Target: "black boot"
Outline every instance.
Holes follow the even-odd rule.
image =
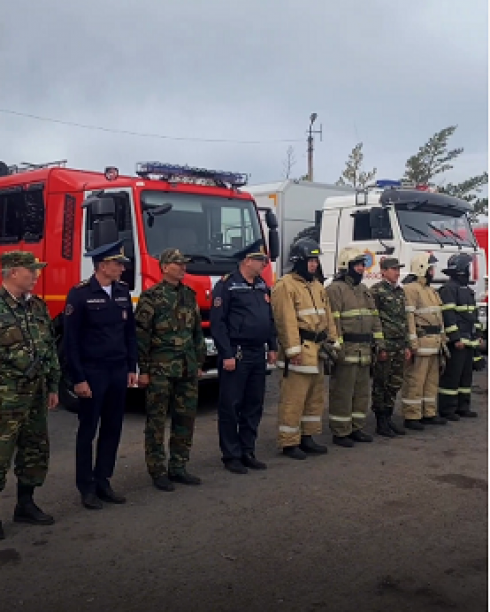
[[[395,433],[391,429],[388,423],[388,419],[387,415],[383,414],[376,414],[377,424],[376,433],[381,436],[391,438],[395,438]]]
[[[3,528],[1,520],[0,523],[0,540],[6,539],[5,538],[5,534]]]
[[[168,492],[171,492],[175,490],[175,486],[169,479],[166,473],[162,475],[153,479],[153,484],[157,489]]]
[[[109,483],[98,485],[96,489],[96,494],[99,498],[101,500],[108,503],[121,504],[126,503],[126,498],[123,496],[118,494],[114,491]]]
[[[434,416],[432,417],[423,417],[421,420],[422,424],[427,425],[446,425],[448,420],[444,418],[439,416]]]
[[[333,436],[333,443],[338,446],[340,446],[346,448],[350,448],[354,447],[354,443],[350,437],[346,436]]]
[[[460,410],[459,408],[456,412],[456,414],[463,418],[476,418],[479,416],[476,412],[469,409],[465,410]]]
[[[248,474],[248,470],[239,459],[233,459],[224,461],[224,467],[230,472],[236,474]]]
[[[460,418],[459,414],[455,413],[447,413],[449,414],[440,415],[443,416],[448,421],[452,422],[456,422],[460,421]]]
[[[312,436],[304,435],[301,438],[300,448],[304,453],[315,454],[324,454],[328,452],[328,448],[324,445],[320,445],[313,440]]]
[[[351,433],[349,437],[356,442],[366,443],[370,443],[373,441],[373,437],[371,435],[367,434],[361,430],[356,430]]]
[[[19,483],[18,486],[18,501],[14,511],[13,522],[21,522],[39,525],[51,525],[55,522],[53,517],[44,513],[33,501],[33,497],[34,487],[23,485]]]
[[[404,424],[405,428],[408,429],[416,431],[422,431],[425,429],[420,420],[409,419],[405,419]]]
[[[292,459],[299,460],[305,460],[307,456],[305,452],[301,450],[299,446],[291,446],[287,447],[283,447],[283,454],[288,457]]]
[[[168,476],[170,481],[175,482],[180,484],[197,486],[202,484],[202,482],[200,478],[196,476],[189,473],[184,469],[180,471],[174,472],[169,472]]]
[[[255,470],[266,470],[267,466],[265,463],[258,460],[253,453],[245,453],[242,457],[242,464],[247,468]]]
[[[389,428],[397,435],[406,435],[406,432],[404,428],[394,422],[391,415],[387,417],[387,421]]]

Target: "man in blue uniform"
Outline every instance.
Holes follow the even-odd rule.
[[[89,280],[83,281],[69,291],[64,314],[64,348],[69,372],[75,385],[74,390],[80,399],[79,420],[76,448],[76,482],[84,506],[89,509],[99,509],[103,507],[101,501],[119,504],[126,502],[125,498],[114,492],[109,481],[113,473],[122,429],[127,388],[136,384],[137,347],[134,318],[129,288],[119,280],[128,260],[124,255],[121,241],[100,247],[84,255],[92,258],[95,271]],[[93,460],[93,443],[100,422],[95,468]]]
[[[270,290],[260,275],[268,261],[260,240],[238,253],[240,262],[237,271],[224,277],[215,285],[210,316],[211,332],[217,348],[220,389],[219,394],[218,419],[220,445],[224,467],[233,473],[244,474],[250,469],[266,469],[266,465],[255,458],[255,445],[258,428],[262,415],[265,390],[266,364],[265,344],[268,348],[268,362],[274,364],[277,358],[277,341],[270,300]]]

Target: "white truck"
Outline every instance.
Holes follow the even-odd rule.
[[[337,271],[337,258],[340,250],[347,246],[355,246],[366,253],[367,264],[365,282],[370,285],[381,279],[380,262],[386,256],[398,257],[405,266],[404,272],[408,274],[412,257],[419,252],[432,252],[438,260],[434,285],[436,288],[448,278],[441,272],[450,256],[464,251],[472,255],[471,283],[479,303],[485,294],[486,258],[484,250],[479,247],[467,216],[472,206],[465,201],[448,196],[425,186],[403,185],[400,181],[382,180],[363,190],[314,183],[289,181],[267,185],[252,186],[246,189],[254,196],[261,213],[270,207],[277,215],[281,246],[279,258],[276,263],[276,278],[288,270],[288,256],[291,245],[299,237],[307,236],[319,241],[322,250],[321,263],[325,284],[329,283]]]

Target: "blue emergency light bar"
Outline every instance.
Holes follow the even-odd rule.
[[[137,164],[136,171],[139,177],[145,178],[151,175],[158,175],[167,180],[178,180],[183,178],[207,180],[212,181],[218,185],[229,185],[236,188],[245,186],[248,182],[248,178],[246,174],[190,167],[171,164],[166,164],[158,162],[141,162]]]
[[[402,182],[398,180],[383,179],[381,180],[376,180],[375,184],[376,188],[380,188],[384,189],[389,188],[398,188],[402,186]]]

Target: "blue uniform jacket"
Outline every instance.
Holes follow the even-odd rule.
[[[107,294],[93,275],[88,281],[84,281],[71,289],[68,295],[64,315],[64,350],[70,375],[74,384],[86,381],[85,366],[103,365],[127,363],[129,373],[135,373],[137,364],[137,349],[135,324],[130,292],[126,284],[119,282],[112,283],[112,297]]]
[[[277,340],[270,299],[270,291],[265,282],[261,277],[256,278],[252,284],[248,283],[238,270],[217,282],[213,291],[213,301],[210,314],[211,333],[216,345],[219,356],[223,359],[235,358],[237,346],[253,348],[258,348],[267,344],[270,351],[277,351]]]

